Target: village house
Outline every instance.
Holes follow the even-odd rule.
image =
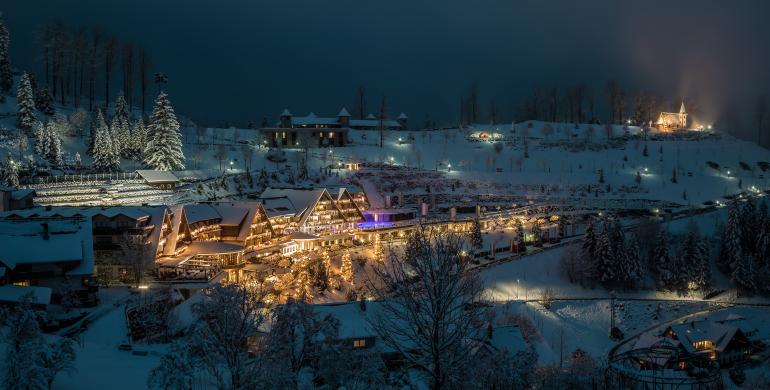
[[[96,305],[98,286],[94,282],[94,254],[93,250],[91,222],[88,218],[79,217],[59,218],[44,218],[0,219],[0,286],[12,285],[20,287],[39,287],[28,291],[38,297],[49,296],[51,301],[59,303],[65,296],[69,299],[76,299],[76,303],[87,305]],[[7,289],[3,290],[6,297],[1,299],[10,300],[7,294],[23,293],[23,289]],[[51,289],[49,294],[39,288]],[[39,304],[46,304],[49,302],[35,302]]]
[[[670,326],[664,331],[663,336],[679,342],[680,347],[689,354],[704,357],[710,360],[718,362],[722,367],[729,366],[746,359],[752,352],[752,344],[739,327],[725,322],[706,319],[704,320],[692,321]]]

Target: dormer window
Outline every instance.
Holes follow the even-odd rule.
[[[356,339],[354,340],[353,341],[353,347],[356,348],[361,348],[366,347],[366,339]]]

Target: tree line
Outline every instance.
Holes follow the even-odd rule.
[[[118,82],[129,107],[138,106],[145,112],[151,80],[151,56],[145,48],[135,43],[121,40],[115,35],[97,26],[87,26],[71,27],[58,20],[44,24],[37,40],[42,70],[39,82],[33,80],[33,88],[42,87],[61,105],[70,104],[75,107],[87,106],[89,111],[93,111],[98,101],[106,105],[113,98],[111,88]]]

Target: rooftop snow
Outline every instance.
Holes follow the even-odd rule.
[[[136,172],[148,183],[170,183],[168,182],[178,183],[179,179],[170,171],[148,170],[137,170]]]

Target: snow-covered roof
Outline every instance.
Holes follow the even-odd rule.
[[[349,117],[351,116],[349,112],[343,107],[337,115],[339,117]]]
[[[522,351],[527,348],[527,344],[518,325],[507,325],[503,326],[493,327],[492,336],[490,340],[490,344],[499,350],[507,350],[511,353],[515,353],[518,351]]]
[[[222,220],[222,216],[219,214],[215,208],[208,204],[191,204],[183,206],[186,219],[188,224],[192,224],[203,221],[214,221],[219,222]]]
[[[249,210],[247,208],[237,207],[233,205],[227,204],[217,204],[212,206],[219,214],[221,216],[221,220],[220,225],[227,226],[241,226],[245,218],[249,214]]]
[[[170,171],[148,170],[137,170],[136,172],[148,183],[178,183],[179,179]]]
[[[14,200],[20,200],[35,194],[35,190],[31,189],[18,189],[20,190],[16,190],[11,193],[11,198]]]
[[[375,120],[377,118],[372,114],[370,113],[365,119],[371,120]]]
[[[398,119],[404,119],[402,120],[408,119],[408,117],[405,113],[401,112],[397,118]]]
[[[261,200],[263,207],[268,218],[271,218],[281,216],[293,216],[297,214],[297,210],[289,199],[284,197],[272,198],[264,198],[264,196]]]
[[[74,269],[68,270],[67,275],[92,275],[94,266],[91,220],[84,218],[70,218],[66,219],[26,220],[0,220],[0,262],[9,268],[14,270],[18,264],[77,263]],[[48,230],[47,238],[44,233],[45,225]]]
[[[314,113],[310,113],[308,116],[302,117],[292,117],[291,120],[292,125],[338,125],[340,120],[336,117],[317,117]]]
[[[212,254],[229,253],[241,251],[245,248],[243,245],[231,242],[213,241],[195,241],[188,245],[182,255],[184,256],[200,254]]]
[[[286,189],[268,188],[259,196],[264,199],[275,198],[285,198],[289,200],[291,204],[297,212],[296,215],[302,215],[302,219],[299,224],[302,225],[315,205],[325,193],[327,193],[325,189]],[[268,208],[266,207],[266,212]]]
[[[672,325],[671,328],[677,336],[686,350],[692,353],[700,352],[694,348],[693,343],[707,340],[714,343],[714,348],[718,351],[724,351],[728,344],[739,330],[738,327],[711,321],[694,321],[681,324]]]
[[[26,286],[7,285],[5,286],[0,286],[0,302],[20,302],[24,296],[30,296],[32,299],[32,303],[37,304],[45,305],[49,304],[52,290],[48,287]]]
[[[287,109],[284,109],[281,114],[281,116],[290,116],[288,117],[292,116],[291,112]]]

